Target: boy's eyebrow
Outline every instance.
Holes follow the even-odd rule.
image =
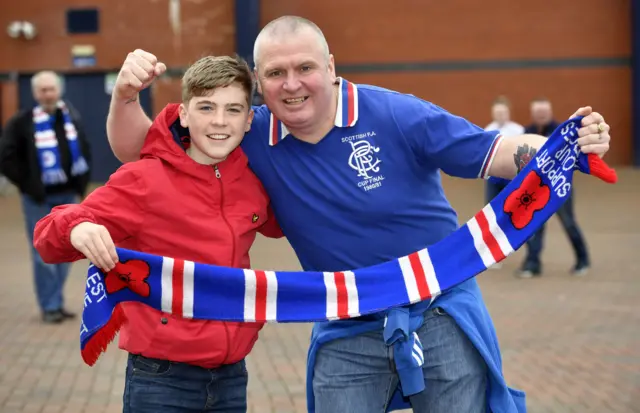
[[[215,105],[217,104],[213,102],[208,100],[201,100],[203,101],[198,101],[197,104],[202,104]],[[243,107],[246,106],[242,103],[229,103],[224,106],[238,106]]]

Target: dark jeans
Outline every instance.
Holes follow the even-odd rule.
[[[582,233],[576,221],[573,206],[573,192],[558,210],[556,214],[559,218],[564,229],[573,247],[577,264],[589,264],[589,260],[586,242]],[[540,257],[543,247],[543,242],[545,230],[545,225],[543,225],[540,230],[533,235],[527,242],[527,253],[523,268],[534,270],[540,270],[541,264]],[[487,203],[499,194],[506,185],[487,182],[485,189],[485,199]]]
[[[127,365],[123,401],[123,413],[199,413],[204,412],[227,413],[245,413],[247,409],[247,392],[248,375],[244,359],[237,363],[213,369],[208,369],[183,363],[148,358],[130,354]]]

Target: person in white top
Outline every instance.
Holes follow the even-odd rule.
[[[510,120],[510,104],[507,98],[503,96],[499,96],[492,104],[491,111],[493,121],[485,127],[485,130],[499,130],[504,137],[510,137],[524,134],[525,130],[523,126]]]
[[[494,100],[491,109],[491,113],[493,121],[484,128],[488,131],[493,130],[499,130],[503,137],[507,138],[524,134],[525,128],[521,125],[515,122],[510,119],[510,102],[506,97],[500,96]],[[506,184],[487,181],[485,184],[485,203],[489,203],[494,198],[505,188]],[[496,269],[501,268],[501,263],[497,263],[489,268]]]

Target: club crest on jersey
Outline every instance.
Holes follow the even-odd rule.
[[[382,186],[382,182],[385,178],[380,172],[380,165],[382,162],[377,155],[380,153],[380,147],[371,143],[367,138],[376,136],[375,132],[372,131],[343,138],[341,142],[350,144],[351,152],[348,158],[348,166],[355,171],[359,179],[358,186],[366,191]]]
[[[259,219],[259,217],[255,212],[252,217],[252,223],[256,223]]]

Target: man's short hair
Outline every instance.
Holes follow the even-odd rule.
[[[325,37],[321,29],[313,22],[303,17],[289,15],[285,15],[271,21],[261,30],[256,39],[254,45],[253,57],[255,66],[258,67],[259,51],[259,46],[265,37],[276,36],[281,36],[285,37],[290,36],[305,28],[310,29],[317,34],[326,59],[328,60],[329,56],[329,48]]]
[[[62,89],[62,82],[60,76],[56,72],[49,70],[44,70],[36,73],[32,76],[31,81],[31,87],[34,91],[38,85],[40,81],[43,77],[51,77],[55,79],[57,84],[58,88]]]
[[[228,86],[236,82],[239,83],[246,93],[247,97],[247,103],[250,109],[253,97],[254,85],[253,79],[250,68],[245,60],[238,56],[233,57],[229,56],[207,56],[198,60],[187,69],[182,78],[182,99],[184,103],[188,103],[193,97],[200,97],[206,95],[215,89]]]
[[[536,103],[551,103],[551,101],[547,98],[543,96],[539,96],[533,99],[532,98],[531,104]]]
[[[511,106],[510,102],[506,96],[500,95],[502,96],[499,96],[493,101],[492,106],[501,105],[503,105],[509,108],[511,107]]]

